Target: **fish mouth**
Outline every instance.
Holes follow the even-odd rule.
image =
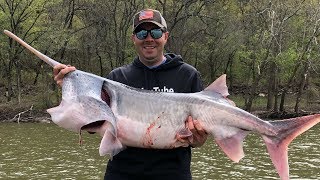
[[[96,133],[96,129],[97,127],[101,127],[104,123],[106,120],[98,120],[100,121],[96,121],[85,125],[81,127],[81,130],[84,130],[91,134],[92,134]]]

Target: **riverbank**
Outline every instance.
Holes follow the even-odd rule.
[[[0,106],[0,122],[39,122],[50,123],[51,121],[50,115],[46,112],[46,109],[37,107],[32,104],[26,102],[18,104],[19,103],[10,102],[8,103],[1,103]]]
[[[49,114],[45,112],[26,111],[18,112],[4,112],[0,110],[0,122],[5,122],[24,123],[50,123],[52,122],[51,118]],[[2,114],[3,113],[5,114]]]

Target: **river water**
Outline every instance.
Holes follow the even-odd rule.
[[[91,135],[84,132],[83,139],[83,145],[79,146],[77,134],[60,128],[53,124],[39,123],[0,123],[0,179],[99,179],[103,178],[108,157],[99,157],[98,150],[100,138],[96,135]],[[266,151],[262,138],[252,133],[245,139],[244,148],[246,156],[238,163],[234,163],[226,157],[220,149],[209,138],[205,145],[200,148],[193,149],[192,172],[194,180],[232,179],[236,180],[243,179],[279,179],[277,174]],[[293,141],[289,147],[289,155],[290,175],[291,179],[320,179],[320,125],[316,125],[311,129],[298,137]]]

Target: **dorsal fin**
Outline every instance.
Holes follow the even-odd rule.
[[[218,78],[206,88],[205,87],[204,91],[213,91],[219,93],[224,97],[227,97],[229,95],[228,88],[226,84],[226,74],[221,75],[219,78]]]

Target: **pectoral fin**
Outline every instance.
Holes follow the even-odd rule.
[[[125,148],[117,137],[112,132],[112,126],[109,122],[107,125],[109,127],[107,127],[100,144],[99,150],[99,154],[102,156],[108,154],[112,157],[111,158],[117,154]]]
[[[231,136],[225,137],[221,139],[215,139],[217,144],[218,144],[223,151],[231,160],[235,162],[239,162],[244,156],[243,147],[243,141],[246,136],[250,131],[247,131],[239,129],[238,132]]]

